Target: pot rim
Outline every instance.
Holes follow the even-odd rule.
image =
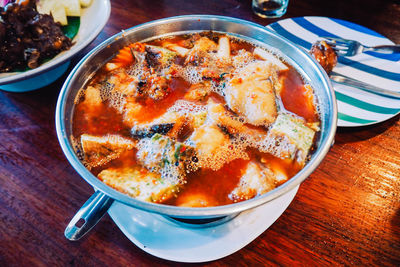
[[[83,178],[96,190],[99,190],[109,197],[127,205],[147,211],[165,215],[186,218],[206,218],[223,216],[232,214],[256,207],[272,200],[286,193],[304,181],[318,166],[322,161],[333,143],[336,130],[337,118],[337,111],[336,100],[332,85],[326,73],[313,57],[305,51],[286,39],[258,24],[244,20],[225,16],[205,15],[186,15],[160,19],[141,24],[122,31],[112,36],[94,48],[76,65],[67,78],[62,88],[57,102],[56,113],[56,129],[58,140],[65,155],[72,166],[78,173]],[[232,204],[213,207],[198,208],[180,207],[141,201],[133,198],[108,186],[91,173],[81,162],[76,155],[73,149],[66,131],[65,115],[66,107],[66,99],[71,89],[71,83],[84,64],[97,55],[97,53],[119,38],[123,38],[127,34],[137,31],[141,29],[158,26],[167,23],[189,21],[193,22],[195,20],[208,20],[212,21],[216,20],[230,23],[243,24],[261,31],[265,34],[272,36],[287,44],[298,53],[307,59],[317,73],[327,93],[328,102],[331,112],[327,113],[329,125],[326,125],[326,131],[330,132],[321,140],[319,146],[303,169],[284,183],[276,188],[260,196],[244,201]],[[253,37],[245,37],[251,39]]]

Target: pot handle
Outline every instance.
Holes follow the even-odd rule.
[[[70,222],[66,228],[64,234],[66,238],[72,241],[75,241],[79,239],[92,229],[108,210],[114,200],[103,193],[97,190],[83,205],[80,209],[75,215]]]

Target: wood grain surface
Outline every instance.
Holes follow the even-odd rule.
[[[243,249],[225,258],[204,264],[212,266],[246,266],[279,265],[288,266],[355,265],[400,266],[400,126],[399,115],[385,122],[367,127],[338,130],[335,143],[321,165],[301,186],[293,202],[280,218],[267,230]],[[102,220],[87,236],[76,242],[67,241],[64,235],[64,229],[74,214],[94,191],[71,167],[61,150],[56,135],[54,118],[56,101],[65,76],[47,87],[36,91],[16,94],[0,91],[0,266],[173,266],[182,264],[156,258],[144,252],[128,240],[107,215]],[[167,1],[157,0],[113,0],[110,20],[100,35],[81,56],[105,39],[123,29],[156,19],[183,14],[212,14],[232,16],[266,25],[277,20],[259,18],[252,13],[250,1],[226,0],[171,0]],[[364,25],[384,35],[396,43],[400,43],[400,1],[354,0],[323,1],[319,0],[290,0],[288,11],[284,18],[310,15],[335,17]]]

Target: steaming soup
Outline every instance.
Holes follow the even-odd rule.
[[[75,102],[72,142],[78,155],[87,168],[107,185],[140,200],[179,206],[198,207],[225,205],[253,198],[272,190],[292,177],[305,165],[313,150],[320,130],[320,117],[318,113],[317,99],[311,86],[305,83],[300,74],[291,66],[266,49],[232,36],[211,32],[199,33],[169,37],[138,43],[133,43],[121,49],[111,61],[104,65],[81,91]]]

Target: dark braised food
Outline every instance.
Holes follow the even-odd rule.
[[[317,60],[326,72],[329,74],[337,64],[337,57],[336,53],[333,48],[324,41],[318,41],[311,46],[310,52]]]
[[[53,57],[61,52],[70,48],[72,44],[71,39],[64,35],[60,24],[55,22],[51,15],[39,14],[36,9],[35,1],[30,0],[22,3],[12,3],[0,8],[0,72],[8,72],[18,70],[25,70],[27,67],[31,69],[38,67],[45,60]]]

